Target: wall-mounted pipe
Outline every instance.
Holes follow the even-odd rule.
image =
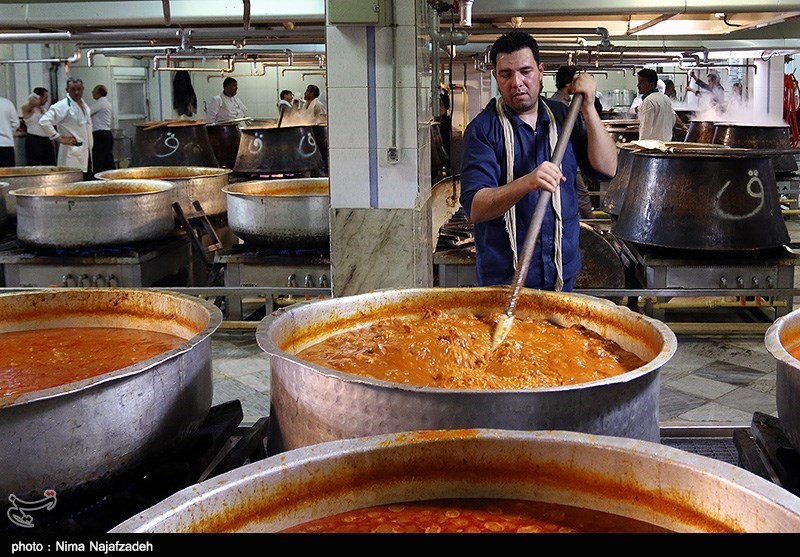
[[[53,63],[58,64],[63,63],[70,64],[79,61],[81,58],[81,49],[76,48],[71,56],[63,58],[28,59],[12,59],[0,60],[0,64],[18,64],[41,63]]]
[[[440,47],[447,44],[458,45],[466,45],[469,39],[469,35],[463,30],[442,31],[440,27],[440,18],[438,10],[429,4],[425,4],[428,11],[427,23],[428,21],[428,31],[432,41],[431,58],[432,69],[431,84],[431,109],[433,114],[438,114],[439,100],[439,95],[438,86],[440,81],[441,63]]]

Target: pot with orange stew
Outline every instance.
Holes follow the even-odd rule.
[[[776,403],[778,415],[782,429],[795,448],[800,448],[800,309],[796,309],[788,314],[779,318],[770,326],[765,335],[765,346],[775,359],[776,363]]]
[[[6,501],[11,494],[23,501],[41,500],[45,491],[53,490],[58,498],[99,487],[129,469],[174,446],[195,431],[209,413],[212,397],[211,335],[223,321],[219,308],[204,300],[168,292],[139,289],[85,289],[71,288],[0,294],[0,421],[0,498]]]
[[[494,428],[516,430],[564,430],[659,441],[658,415],[660,368],[676,353],[677,338],[665,324],[608,301],[579,294],[524,290],[516,307],[514,327],[507,342],[494,352],[490,351],[493,324],[506,305],[508,290],[503,287],[389,290],[300,304],[275,312],[261,321],[255,335],[259,345],[270,356],[271,398],[269,453],[275,453],[326,441],[402,431],[435,429]],[[365,332],[370,326],[399,328],[377,331],[373,347],[351,347],[346,335]],[[329,359],[323,364],[309,353],[326,340],[332,345],[319,351]],[[382,354],[391,358],[374,366],[369,365]]]
[[[403,432],[327,442],[288,451],[241,467],[189,487],[119,524],[110,533],[318,532],[401,533],[465,533],[606,532],[753,533],[800,532],[800,499],[780,486],[732,464],[648,441],[563,431],[525,431],[476,429]],[[423,504],[426,512],[414,512]]]

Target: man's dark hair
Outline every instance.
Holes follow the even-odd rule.
[[[575,74],[579,69],[577,66],[571,65],[569,66],[562,66],[558,69],[555,77],[556,87],[559,91],[571,83]]]
[[[652,69],[648,68],[643,68],[636,74],[641,77],[651,84],[656,85],[658,81],[658,75],[656,71]]]
[[[491,48],[490,55],[490,59],[493,66],[496,66],[497,57],[499,53],[509,54],[528,47],[531,51],[537,64],[541,63],[538,44],[534,38],[528,33],[519,31],[513,31],[499,37],[494,43]]]
[[[49,91],[45,88],[41,87],[37,87],[33,89],[33,93],[41,97],[46,93]]]
[[[108,93],[107,88],[103,85],[97,85],[95,88],[101,97],[105,97]]]
[[[224,79],[223,84],[223,88],[228,86],[229,84],[233,83],[237,83],[237,80],[231,77],[228,77]]]
[[[313,93],[315,98],[318,98],[320,95],[320,91],[318,87],[318,86],[311,84],[312,85],[308,85],[307,90],[311,91]]]
[[[285,100],[286,96],[291,95],[293,95],[292,91],[288,90],[282,90],[279,96],[281,100]]]

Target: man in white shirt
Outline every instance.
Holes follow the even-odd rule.
[[[111,130],[112,118],[112,107],[110,102],[107,98],[108,92],[104,85],[96,85],[92,91],[92,96],[95,101],[91,108],[91,116],[93,131],[92,170],[95,173],[116,168],[113,152],[114,138]]]
[[[303,108],[302,114],[303,120],[312,125],[326,124],[327,120],[327,110],[324,104],[319,100],[320,90],[316,85],[310,84],[307,88],[304,94],[306,104]]]
[[[238,83],[236,79],[227,76],[223,82],[223,90],[221,94],[214,97],[209,104],[207,110],[207,121],[210,123],[222,122],[247,117],[247,109],[243,102],[237,97]]]
[[[671,141],[677,116],[673,108],[671,100],[657,88],[658,77],[656,71],[645,67],[637,73],[638,79],[637,86],[643,100],[638,108],[639,128],[639,140],[650,139],[664,141]]]
[[[15,167],[14,131],[20,127],[19,116],[13,103],[8,99],[0,96],[0,167]]]
[[[86,180],[92,179],[90,160],[93,141],[91,115],[89,105],[82,100],[84,89],[83,80],[73,77],[68,77],[66,88],[67,96],[51,106],[41,118],[39,122],[42,127],[50,138],[59,144],[57,163],[62,166],[82,169]]]

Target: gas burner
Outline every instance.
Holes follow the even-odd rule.
[[[779,418],[758,412],[753,415],[750,430],[738,430],[732,435],[740,457],[740,466],[780,486],[800,497],[800,453],[797,448],[793,446],[783,431]]]
[[[1,521],[0,532],[17,533],[101,534],[186,487],[252,462],[266,458],[266,438],[268,430],[268,418],[262,418],[250,426],[240,426],[243,416],[241,404],[237,399],[211,408],[205,420],[195,432],[181,444],[152,462],[144,464],[111,480],[103,487],[79,489],[63,494],[56,494],[56,505],[50,510],[41,509],[32,514],[33,528],[21,528],[8,521]]]

